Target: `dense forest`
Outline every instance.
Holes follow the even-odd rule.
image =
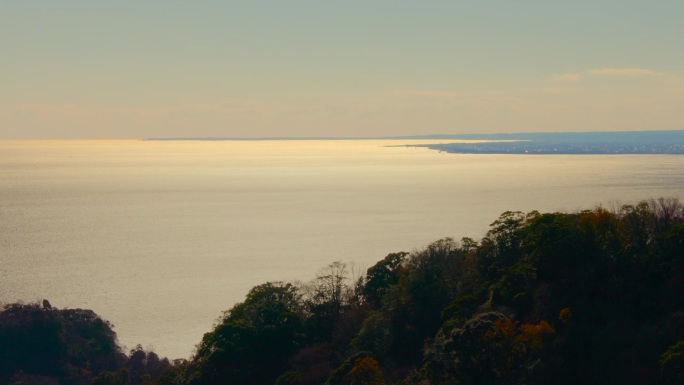
[[[505,212],[493,223],[483,240],[443,238],[418,251],[391,253],[364,272],[357,272],[339,261],[324,267],[314,279],[305,283],[269,282],[253,287],[242,302],[227,310],[197,346],[191,360],[168,360],[140,347],[122,353],[111,325],[89,310],[52,308],[47,300],[40,304],[8,304],[0,310],[0,384],[160,384],[275,384],[279,385],[398,384],[412,385],[473,384],[684,384],[684,207],[675,199],[656,199],[609,210],[601,208],[571,213]]]

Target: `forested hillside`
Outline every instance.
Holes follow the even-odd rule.
[[[505,212],[494,222],[483,240],[442,238],[419,251],[391,253],[361,274],[339,261],[322,269],[314,279],[306,283],[268,282],[253,288],[242,302],[230,308],[200,342],[191,361],[169,361],[139,347],[127,354],[121,353],[110,325],[88,310],[58,310],[46,304],[6,305],[0,313],[0,382],[14,384],[273,384],[286,385],[331,384],[684,384],[684,208],[674,199],[658,199],[610,210],[601,208],[573,213]]]

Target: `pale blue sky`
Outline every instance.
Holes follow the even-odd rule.
[[[471,1],[201,1],[4,1],[0,5],[0,138],[134,138],[158,136],[354,136],[413,135],[437,133],[684,129],[684,1]]]

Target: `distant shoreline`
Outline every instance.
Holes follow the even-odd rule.
[[[475,143],[402,144],[390,147],[421,147],[442,152],[464,154],[520,154],[524,155],[575,154],[589,155],[594,154],[656,154],[684,155],[684,130],[653,131],[576,132],[520,133],[431,135],[370,137],[262,137],[240,138],[202,137],[170,138],[150,138],[142,140],[155,141],[317,141],[356,140],[360,141],[381,140],[401,141],[406,140],[464,140],[479,141]]]

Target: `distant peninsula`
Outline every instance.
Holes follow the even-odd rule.
[[[423,147],[449,153],[476,154],[675,154],[679,155],[684,154],[684,129],[675,131],[633,131],[611,132],[545,133],[524,133],[480,135],[460,135],[456,138],[448,139],[473,140],[479,141],[474,143],[449,143],[408,145],[412,147]]]
[[[467,134],[444,134],[409,136],[355,137],[253,137],[249,138],[231,137],[188,137],[166,138],[148,138],[143,140],[156,141],[279,141],[312,140],[426,140],[462,141],[428,144],[404,144],[396,146],[421,147],[448,153],[475,154],[675,154],[680,155],[684,154],[684,130],[624,131],[602,132],[561,132],[525,133]]]

